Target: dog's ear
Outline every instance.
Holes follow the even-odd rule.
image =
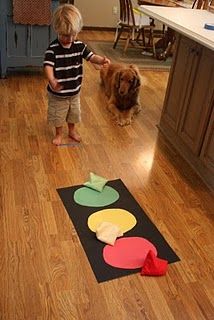
[[[131,86],[135,89],[141,85],[141,80],[138,68],[136,65],[132,64],[129,66],[131,68],[134,74],[133,85]]]
[[[140,86],[141,84],[141,80],[139,75],[136,71],[135,73],[133,83],[133,88],[136,88]]]
[[[121,72],[117,72],[115,76],[115,87],[118,89],[120,86],[120,82]]]

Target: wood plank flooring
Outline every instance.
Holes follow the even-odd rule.
[[[82,145],[78,147],[54,147],[51,143],[53,133],[46,123],[46,80],[41,72],[10,72],[7,79],[0,80],[0,247],[0,320],[41,320],[45,319],[82,320],[190,320],[214,319],[214,232],[213,223],[214,203],[213,196],[197,175],[166,141],[156,127],[159,122],[168,76],[167,72],[141,72],[148,80],[141,93],[141,101],[144,109],[134,120],[133,125],[121,128],[117,126],[106,109],[106,99],[102,88],[99,83],[99,72],[89,63],[85,63],[85,71],[82,92],[82,122],[77,126],[83,140]],[[167,275],[163,277],[143,277],[137,274],[98,284],[73,226],[57,193],[56,188],[80,184],[86,181],[90,170],[109,179],[121,178],[132,194],[179,256],[181,261],[170,265]],[[86,41],[90,39],[113,39],[113,33],[85,31],[80,36]],[[65,142],[67,133],[65,128]]]

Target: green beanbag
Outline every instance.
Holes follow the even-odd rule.
[[[97,191],[102,192],[103,189],[108,180],[91,172],[90,173],[90,177],[89,181],[85,182],[84,185],[85,186],[86,186],[92,189]]]

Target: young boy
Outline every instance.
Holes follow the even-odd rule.
[[[62,143],[62,134],[64,122],[67,122],[68,128],[68,136],[79,143],[81,139],[75,129],[75,124],[80,121],[80,92],[83,74],[83,59],[99,65],[104,65],[110,63],[110,60],[95,54],[88,49],[87,45],[80,41],[76,40],[76,38],[82,27],[82,18],[80,12],[75,6],[69,4],[65,4],[58,7],[54,13],[52,23],[54,29],[58,36],[58,38],[51,43],[45,53],[44,66],[45,73],[49,83],[47,88],[48,92],[48,122],[54,125],[56,130],[55,136],[52,142],[57,146]]]

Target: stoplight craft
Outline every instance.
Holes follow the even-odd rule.
[[[165,259],[170,263],[179,261],[179,257],[175,253],[163,237],[159,231],[140,206],[120,179],[107,181],[102,191],[97,191],[85,186],[81,185],[57,189],[59,195],[75,227],[82,245],[98,282],[101,282],[132,274],[140,271],[144,263],[149,251],[161,259]],[[113,228],[116,233],[110,240],[110,246],[101,240],[105,239],[106,235],[98,240],[96,236],[96,228],[106,222],[117,227]],[[120,257],[119,263],[108,258],[113,256],[115,249]],[[135,263],[130,266],[130,262],[134,257]],[[84,188],[88,189],[86,193],[81,191]],[[115,220],[116,215],[120,220]],[[90,195],[86,194],[91,191]]]

